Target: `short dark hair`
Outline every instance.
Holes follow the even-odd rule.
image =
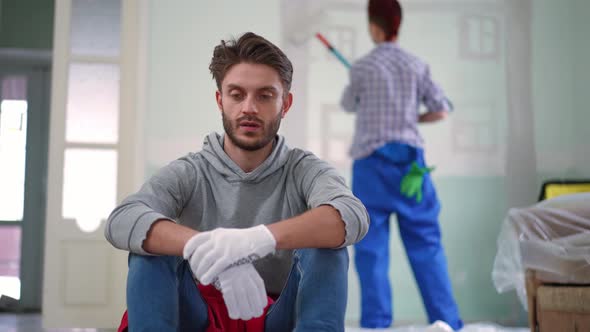
[[[218,90],[221,91],[221,84],[226,74],[232,66],[241,63],[265,64],[276,70],[282,82],[285,92],[289,92],[291,87],[293,71],[292,63],[284,53],[274,44],[262,37],[251,32],[247,32],[238,39],[232,39],[228,41],[222,40],[220,44],[215,47],[209,68],[212,75],[216,82]]]
[[[385,33],[387,41],[398,35],[398,34],[402,19],[402,10],[401,6],[397,0],[369,0],[368,5],[368,11],[369,21],[378,26]]]

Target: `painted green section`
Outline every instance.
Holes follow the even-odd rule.
[[[53,41],[54,5],[54,0],[1,0],[0,5],[0,48],[38,49],[47,50],[52,49]]]
[[[526,325],[526,315],[519,302],[515,292],[500,294],[494,288],[491,276],[492,268],[497,249],[496,242],[500,227],[505,217],[507,209],[505,198],[506,190],[503,177],[445,177],[434,179],[442,205],[440,221],[444,245],[448,260],[449,272],[457,302],[464,321],[493,321],[512,326]],[[391,261],[390,274],[393,288],[394,304],[394,314],[397,325],[407,322],[426,322],[426,316],[417,287],[399,236],[396,220],[392,217],[391,230]],[[351,265],[348,317],[350,321],[358,320],[358,279]]]
[[[533,6],[532,33],[533,31],[532,69],[535,145],[537,156],[537,170],[545,176],[558,177],[574,176],[579,177],[590,177],[590,149],[588,145],[590,138],[590,112],[587,98],[590,79],[590,40],[586,35],[590,28],[590,22],[587,18],[590,8],[590,2],[583,0],[556,1],[548,0],[534,0]]]
[[[590,103],[588,103],[588,95],[590,91],[590,38],[586,35],[590,29],[590,20],[587,19],[590,12],[590,1],[584,0],[576,0],[574,7],[575,18],[574,23],[575,52],[574,57],[575,62],[574,73],[574,92],[575,100],[574,105],[575,133],[573,137],[577,155],[576,164],[577,175],[586,178],[590,178]]]

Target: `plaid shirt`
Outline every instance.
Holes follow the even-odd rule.
[[[353,159],[359,159],[369,156],[373,151],[390,142],[394,141],[403,143],[419,148],[423,148],[423,140],[418,130],[419,107],[422,102],[429,112],[450,111],[452,107],[441,88],[431,79],[429,66],[417,57],[403,50],[396,43],[386,42],[379,44],[368,54],[353,64],[350,73],[350,83],[344,91],[341,101],[341,105],[347,112],[356,112],[357,116],[354,136],[350,154]]]

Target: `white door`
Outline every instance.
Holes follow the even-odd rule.
[[[140,52],[146,4],[137,0],[56,0],[55,17],[48,179],[43,297],[43,326],[48,327],[87,327],[110,328],[117,326],[125,307],[126,254],[111,247],[103,237],[104,222],[110,212],[123,197],[136,189],[137,179],[141,179],[141,167],[137,166],[138,100],[141,89],[139,84],[144,52]]]

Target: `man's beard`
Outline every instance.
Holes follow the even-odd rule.
[[[268,145],[276,136],[280,126],[281,118],[280,112],[276,118],[267,124],[254,116],[244,116],[236,120],[233,124],[231,120],[226,118],[225,114],[222,109],[222,121],[225,132],[234,145],[244,150],[251,151],[256,151]],[[235,132],[238,128],[241,121],[255,121],[262,127],[262,136],[254,141],[249,141],[238,138]],[[251,134],[255,135],[255,133],[246,133],[247,136]]]

